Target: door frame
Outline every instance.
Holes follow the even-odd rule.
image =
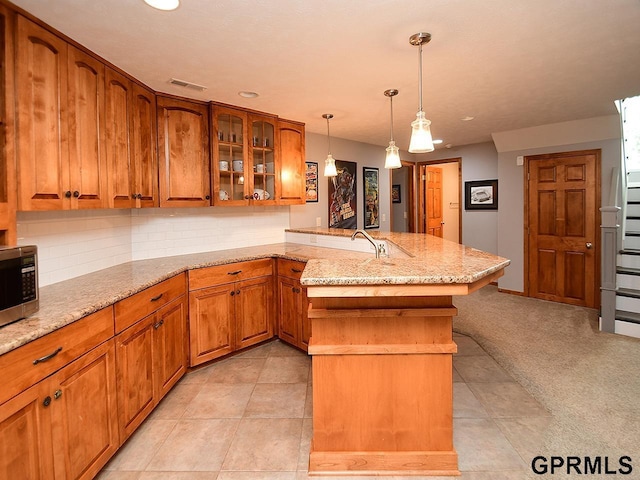
[[[601,204],[601,149],[591,149],[524,156],[524,227],[523,231],[524,241],[524,296],[535,298],[531,296],[529,277],[530,272],[529,257],[530,248],[529,231],[529,170],[530,162],[538,160],[546,160],[554,158],[573,157],[579,155],[594,155],[596,159],[595,172],[596,177],[595,181],[596,185],[596,201],[594,218],[596,237],[594,240],[595,246],[595,269],[594,282],[595,308],[600,308],[601,264],[601,248],[599,235],[601,222],[601,214],[600,210]]]
[[[407,203],[409,211],[409,224],[408,228],[410,233],[416,233],[416,212],[415,205],[417,178],[417,172],[416,163],[403,160],[401,160],[401,166],[410,168],[409,181],[410,187],[408,192]],[[390,231],[393,231],[393,202],[390,194],[389,201]],[[393,183],[393,170],[389,170],[389,192],[391,192]]]
[[[424,233],[424,227],[421,223],[421,219],[425,212],[423,207],[426,193],[425,189],[422,186],[422,174],[423,168],[426,174],[426,167],[439,164],[458,163],[458,218],[459,234],[458,243],[462,244],[462,233],[463,229],[462,218],[462,197],[463,193],[462,188],[462,157],[455,157],[453,158],[443,159],[420,162],[416,164],[419,169],[416,176],[417,190],[420,194],[416,197],[417,205],[417,225],[416,232],[420,233]]]

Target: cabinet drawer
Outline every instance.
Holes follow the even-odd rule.
[[[189,290],[192,291],[197,289],[239,281],[273,274],[273,260],[270,258],[244,262],[230,263],[230,264],[194,269],[189,271]]]
[[[299,280],[306,265],[307,264],[303,262],[284,259],[278,259],[278,275],[283,276],[297,280]]]
[[[181,295],[185,294],[186,285],[185,274],[179,274],[169,279],[159,283],[115,304],[115,323],[116,333],[120,332],[147,316]]]
[[[0,356],[0,368],[4,381],[3,387],[0,391],[0,404],[46,377],[110,338],[114,336],[113,307],[107,307],[25,345]]]

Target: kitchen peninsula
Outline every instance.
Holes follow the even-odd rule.
[[[141,411],[142,421],[186,370],[190,342],[177,339],[171,346],[167,339],[193,334],[193,303],[185,303],[191,292],[191,273],[213,267],[229,267],[225,277],[238,270],[231,267],[240,263],[276,259],[270,272],[276,272],[281,259],[307,263],[301,277],[314,306],[309,313],[314,329],[308,351],[313,355],[314,439],[310,460],[310,473],[366,473],[400,471],[423,474],[457,474],[457,460],[451,439],[451,355],[456,349],[451,336],[452,296],[470,292],[500,277],[509,260],[429,236],[380,232],[378,236],[386,240],[392,256],[376,260],[371,253],[322,248],[291,242],[130,262],[42,288],[39,313],[0,329],[0,366],[11,378],[0,396],[0,425],[10,437],[31,435],[11,450],[25,469],[82,471],[90,479],[124,442],[138,424],[126,422],[121,405],[136,399],[121,390],[137,377],[128,380],[128,338],[136,340],[147,324],[150,337],[169,349],[167,354],[157,353],[149,365],[168,373],[151,388],[158,394]],[[364,427],[361,433],[345,431],[344,416],[330,417],[339,405],[352,414],[358,407],[345,389],[355,376],[363,390],[357,396],[370,395],[377,407],[353,416],[362,426],[375,416],[392,421],[390,425],[376,425],[374,431]],[[78,442],[87,434],[92,438],[83,457],[65,458],[64,450],[74,443],[58,437],[60,421],[77,427]],[[352,231],[308,229],[291,231],[298,234],[346,236]],[[33,363],[63,345],[65,331],[73,332],[73,341],[50,360]],[[28,419],[29,430],[11,430],[10,418],[20,418]],[[93,371],[102,380],[83,383],[83,375]],[[396,326],[375,332],[355,325]],[[109,425],[83,425],[76,417],[95,423],[110,418]],[[414,383],[419,392],[431,391],[417,399],[409,393]],[[174,358],[183,362],[167,370],[160,362],[171,363]],[[405,410],[399,413],[392,403],[401,399]],[[331,378],[335,369],[354,375]],[[36,355],[34,346],[44,341],[46,349]],[[345,442],[362,441],[357,452]],[[382,365],[390,358],[409,364]],[[382,363],[372,368],[371,357],[380,357]],[[326,447],[337,439],[339,452]],[[411,375],[395,375],[399,368]],[[171,306],[182,303],[182,313]],[[348,324],[349,331],[334,330]],[[414,443],[418,427],[420,443]],[[169,325],[172,333],[161,333]],[[45,431],[32,431],[45,425]]]

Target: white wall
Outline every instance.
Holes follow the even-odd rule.
[[[373,145],[331,137],[331,149],[333,157],[338,160],[357,162],[356,178],[357,186],[357,216],[358,228],[363,228],[363,184],[362,167],[368,167],[379,168],[380,230],[390,231],[390,180],[389,171],[384,168],[385,154],[385,147]],[[319,183],[318,202],[301,205],[290,206],[290,221],[291,227],[309,227],[316,226],[316,219],[320,217],[321,227],[328,227],[328,179],[323,176],[324,162],[327,156],[327,139],[326,135],[306,133],[306,161],[318,162],[319,174]],[[401,152],[401,159],[408,155]]]
[[[462,244],[492,253],[497,254],[498,250],[497,229],[499,211],[464,211],[464,182],[475,180],[488,180],[498,178],[498,161],[497,152],[492,142],[457,147],[449,149],[438,149],[428,154],[419,154],[413,155],[413,159],[418,162],[462,158],[462,187],[463,191],[461,209],[462,207]],[[499,181],[499,210],[502,204],[502,186]],[[448,202],[444,207],[448,209]]]
[[[235,248],[247,246],[284,242],[284,229],[289,227],[289,207],[210,207],[206,208],[191,208],[123,210],[97,210],[42,212],[18,212],[18,245],[34,244],[38,246],[40,287],[134,260]]]

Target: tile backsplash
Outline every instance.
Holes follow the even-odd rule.
[[[284,242],[284,231],[289,225],[289,207],[242,207],[218,208],[199,208],[120,210],[95,210],[40,212],[17,212],[18,245],[37,245],[39,254],[39,286],[44,286],[129,261],[207,251],[227,249],[255,245]]]

